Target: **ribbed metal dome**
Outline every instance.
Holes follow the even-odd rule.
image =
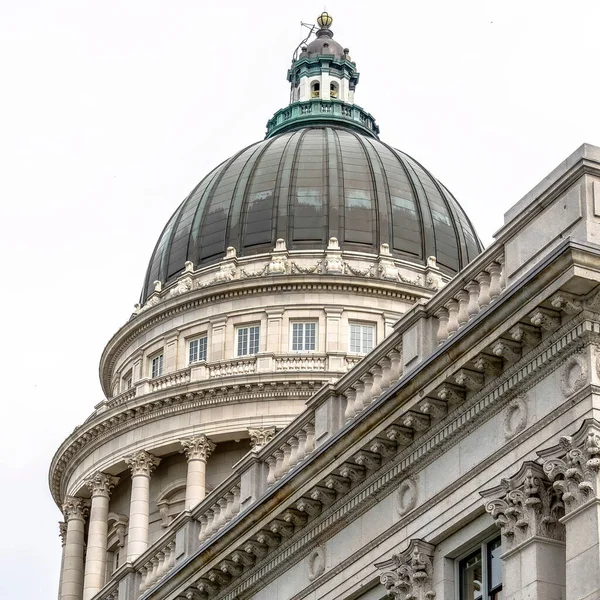
[[[387,243],[394,255],[423,265],[428,256],[435,256],[440,268],[455,273],[481,252],[482,246],[467,216],[450,192],[414,159],[370,136],[342,127],[304,127],[293,131],[288,131],[251,145],[221,164],[204,178],[173,214],[160,237],[150,260],[142,293],[142,303],[152,293],[154,281],[170,282],[179,276],[188,260],[199,266],[216,262],[223,257],[228,246],[235,247],[239,256],[271,251],[277,238],[284,238],[289,249],[324,249],[330,236],[338,238],[342,249],[378,253],[381,243]]]

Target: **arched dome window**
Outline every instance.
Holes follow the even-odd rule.
[[[338,88],[338,84],[334,82],[330,82],[330,98],[338,99],[339,95]]]
[[[320,84],[317,80],[311,84],[311,98],[319,98],[320,96]]]

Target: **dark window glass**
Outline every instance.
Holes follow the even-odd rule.
[[[460,600],[502,600],[502,589],[501,538],[497,537],[493,541],[482,544],[475,552],[459,562],[459,572]]]

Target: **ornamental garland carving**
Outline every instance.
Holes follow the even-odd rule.
[[[526,460],[517,474],[510,478],[502,479],[500,485],[480,493],[486,500],[486,511],[491,515],[502,532],[504,540],[510,550],[535,536],[558,541],[565,541],[565,528],[559,520],[564,514],[564,505],[558,492],[544,474],[544,469],[537,463]]]
[[[326,568],[326,551],[324,547],[319,545],[309,554],[307,563],[308,575],[309,581],[313,581],[324,573]]]
[[[251,442],[251,447],[256,450],[269,443],[274,437],[276,433],[276,427],[261,427],[256,429],[248,429],[249,434]]]
[[[432,600],[436,594],[433,590],[433,566],[432,562],[435,546],[419,539],[411,539],[407,549],[403,552],[392,556],[390,560],[375,564],[376,568],[383,571],[380,576],[381,583],[386,589],[390,597],[399,600]]]
[[[151,473],[158,465],[162,460],[143,450],[127,456],[123,459],[129,467],[133,476],[145,476],[150,477]]]
[[[183,451],[186,455],[188,461],[195,460],[203,460],[205,463],[216,447],[216,446],[206,435],[202,434],[200,435],[180,440],[180,442],[183,447]]]
[[[92,497],[97,496],[104,496],[108,498],[112,489],[119,483],[119,478],[102,472],[98,472],[84,482],[90,490],[92,494]]]
[[[528,415],[527,398],[526,394],[520,394],[512,400],[511,400],[506,409],[503,422],[505,439],[508,440],[526,428],[527,424]]]
[[[560,387],[562,392],[566,397],[570,396],[580,389],[584,387],[588,380],[588,369],[587,362],[583,356],[579,354],[574,354],[566,359],[561,373],[560,382]]]
[[[564,436],[560,438],[559,444],[547,450],[539,452],[543,465],[544,472],[553,483],[553,486],[564,502],[566,515],[590,499],[597,497],[598,489],[598,476],[600,469],[600,423],[594,419],[586,419],[581,429],[573,436]]]
[[[407,478],[400,483],[396,493],[397,511],[400,516],[404,516],[415,508],[417,504],[417,487],[416,480],[412,478]]]

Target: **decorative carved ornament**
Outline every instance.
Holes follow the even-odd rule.
[[[109,497],[112,490],[119,482],[119,478],[102,472],[98,472],[84,482],[90,490],[92,494],[92,497],[99,496]]]
[[[308,561],[307,565],[308,571],[308,579],[312,581],[321,576],[324,572],[326,568],[326,551],[323,546],[319,545],[312,551],[308,557]]]
[[[561,437],[558,445],[538,453],[543,463],[543,469],[564,503],[566,515],[589,500],[597,497],[598,489],[598,476],[600,469],[600,423],[594,419],[586,419],[578,432],[573,436],[565,436]]]
[[[534,536],[559,541],[565,541],[565,527],[558,521],[564,514],[564,505],[552,484],[546,477],[543,468],[535,462],[526,461],[513,477],[501,480],[500,485],[480,493],[486,502],[486,511],[490,513],[501,530],[509,551]]]
[[[187,457],[188,461],[195,460],[203,460],[205,463],[216,447],[216,446],[206,435],[202,434],[201,435],[179,440]]]
[[[251,447],[256,450],[264,446],[270,442],[274,437],[276,433],[276,427],[261,427],[256,429],[248,429],[249,435],[250,435]]]
[[[64,546],[66,542],[67,527],[67,523],[64,521],[60,521],[58,522],[59,528],[59,534],[61,541],[61,546]]]
[[[511,400],[506,409],[503,422],[505,439],[508,440],[526,428],[528,416],[527,399],[526,394],[520,394],[512,400]]]
[[[64,517],[67,522],[72,519],[77,519],[84,520],[89,511],[89,501],[79,497],[67,496],[62,506]]]
[[[393,556],[390,560],[375,564],[376,568],[383,571],[380,576],[380,580],[388,592],[388,596],[400,600],[431,600],[436,595],[432,588],[433,582],[433,567],[432,562],[435,546],[419,539],[411,539],[407,550]]]
[[[401,482],[396,493],[397,507],[397,511],[400,516],[404,516],[416,507],[418,498],[417,487],[415,479],[411,478],[407,478]]]
[[[143,450],[127,456],[123,459],[131,470],[132,476],[145,476],[150,477],[153,470],[157,467],[161,460],[160,458],[154,456]]]
[[[574,354],[566,360],[561,373],[560,384],[561,391],[566,397],[570,396],[583,387],[584,387],[588,380],[588,366],[585,357],[579,354]]]

